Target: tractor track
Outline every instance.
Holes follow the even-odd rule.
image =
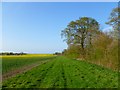
[[[32,69],[33,68],[34,68],[44,63],[51,61],[52,60],[45,60],[47,61],[42,61],[35,63],[31,65],[25,66],[21,68],[11,71],[2,75],[2,81],[6,80],[17,75],[18,74],[26,72]]]

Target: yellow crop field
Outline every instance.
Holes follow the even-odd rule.
[[[52,54],[28,54],[26,55],[6,55],[2,56],[1,54],[0,58],[8,58],[6,57],[10,58],[23,57],[44,57],[51,56],[55,56]]]

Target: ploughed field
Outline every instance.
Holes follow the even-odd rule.
[[[94,65],[96,64],[91,64],[84,61],[79,61],[74,59],[70,59],[63,56],[54,56],[50,55],[52,56],[43,56],[45,57],[40,56],[22,57],[24,56],[13,58],[8,59],[10,60],[3,59],[3,74],[5,74],[11,71],[12,70],[23,67],[23,66],[34,63],[44,61],[48,61],[43,63],[25,72],[18,74],[13,77],[3,80],[3,84],[2,87],[5,88],[117,88],[118,86],[118,73],[109,69],[104,68],[100,66]],[[17,65],[14,66],[15,63],[15,61],[16,61]],[[13,61],[15,58],[16,60],[14,61]],[[19,64],[22,63],[25,63],[23,64]],[[12,64],[10,63],[14,63],[14,64]],[[9,63],[11,64],[10,66]],[[18,63],[19,61],[20,63]],[[28,62],[29,61],[31,62]],[[17,66],[18,65],[18,68]]]

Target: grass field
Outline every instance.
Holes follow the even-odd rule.
[[[85,61],[79,61],[71,59],[61,56],[57,56],[56,58],[52,58],[51,56],[51,61],[45,63],[30,70],[24,73],[16,75],[16,76],[4,81],[3,82],[3,88],[117,88],[118,86],[118,73],[108,69],[92,64],[84,62]],[[3,70],[5,70],[4,68]]]
[[[36,63],[47,60],[50,60],[51,56],[52,57],[54,56],[51,54],[27,54],[29,55],[15,56],[2,56],[2,73],[4,74],[11,71],[11,70],[15,70],[19,68],[23,68],[21,67],[29,65]]]

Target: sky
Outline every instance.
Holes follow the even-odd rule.
[[[0,51],[2,51],[2,3],[0,3]]]
[[[99,3],[87,2],[75,2],[77,3],[63,2],[56,3],[54,2],[39,2],[35,3],[31,2],[13,3],[12,2],[4,3],[6,2],[2,3],[2,51],[22,52],[31,53],[49,53],[60,52],[64,50],[67,46],[66,42],[63,42],[63,38],[61,38],[61,30],[63,30],[67,26],[70,21],[79,19],[79,17],[85,17],[83,16],[90,17],[91,17],[97,20],[100,24],[102,29],[105,29],[110,27],[104,23],[107,22],[110,14],[113,8],[117,7],[117,2],[103,2]]]
[[[119,0],[1,0],[4,2],[119,2]]]

